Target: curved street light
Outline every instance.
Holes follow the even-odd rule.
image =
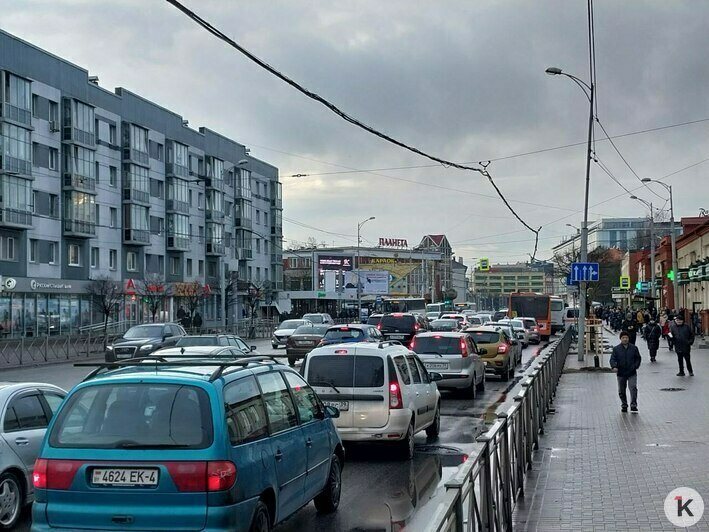
[[[361,293],[360,270],[360,251],[361,237],[360,235],[362,226],[363,226],[368,222],[377,218],[374,216],[372,216],[358,223],[357,230],[357,307],[358,309],[357,320],[361,322]]]
[[[653,304],[654,306],[655,290],[655,241],[654,218],[654,209],[652,203],[645,200],[634,195],[630,195],[630,199],[638,201],[642,203],[649,208],[650,216],[650,240],[651,246],[650,253],[651,283],[650,294],[653,299]]]

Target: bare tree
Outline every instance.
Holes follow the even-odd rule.
[[[105,276],[101,276],[91,281],[86,290],[87,294],[91,297],[92,304],[95,310],[103,316],[103,345],[105,350],[107,342],[107,331],[108,321],[111,315],[116,313],[123,299],[123,292],[121,284]]]
[[[189,327],[193,326],[194,313],[200,308],[202,301],[209,297],[210,292],[207,288],[197,281],[191,281],[193,282],[181,283],[176,284],[174,292],[174,296],[178,298],[180,302],[184,303],[186,305],[189,312]]]
[[[264,291],[261,283],[254,283],[252,282],[248,290],[247,303],[249,308],[250,324],[248,338],[255,338],[255,330],[256,310],[264,297]]]
[[[148,307],[151,317],[151,321],[154,322],[157,314],[164,306],[164,302],[170,294],[170,290],[163,277],[158,274],[147,274],[144,279],[136,283],[136,294]]]

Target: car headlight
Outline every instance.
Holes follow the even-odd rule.
[[[153,346],[152,344],[147,344],[140,347],[140,351],[145,351],[150,350],[154,347]]]
[[[109,351],[113,351],[114,347],[111,345],[107,345],[106,348]]]

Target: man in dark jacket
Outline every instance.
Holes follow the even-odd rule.
[[[637,412],[637,370],[640,366],[641,362],[641,356],[638,349],[635,345],[630,343],[630,337],[627,331],[622,331],[620,335],[621,343],[614,347],[610,360],[610,365],[617,374],[618,393],[621,400],[621,412],[627,412],[628,406],[626,392],[626,387],[630,388],[631,401],[630,406],[632,412]]]
[[[684,322],[683,315],[680,313],[676,315],[674,322],[670,326],[670,333],[672,337],[678,361],[679,369],[677,376],[684,376],[684,361],[690,376],[694,376],[690,357],[691,347],[694,341],[694,333],[691,327]]]
[[[650,355],[651,362],[655,362],[657,351],[659,347],[659,341],[662,334],[660,327],[651,316],[649,323],[644,327],[643,334],[647,344]]]
[[[633,313],[632,312],[628,312],[625,319],[621,325],[621,330],[628,333],[629,338],[629,342],[634,345],[636,342],[638,324]]]

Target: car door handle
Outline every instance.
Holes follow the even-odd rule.
[[[19,437],[15,439],[15,444],[19,446],[24,446],[29,445],[29,440],[26,438]]]
[[[306,443],[306,447],[310,448],[311,446],[312,448],[312,442],[311,438],[307,438]]]
[[[275,454],[275,458],[277,461],[281,461],[283,457],[283,454],[280,449],[278,449]]]

